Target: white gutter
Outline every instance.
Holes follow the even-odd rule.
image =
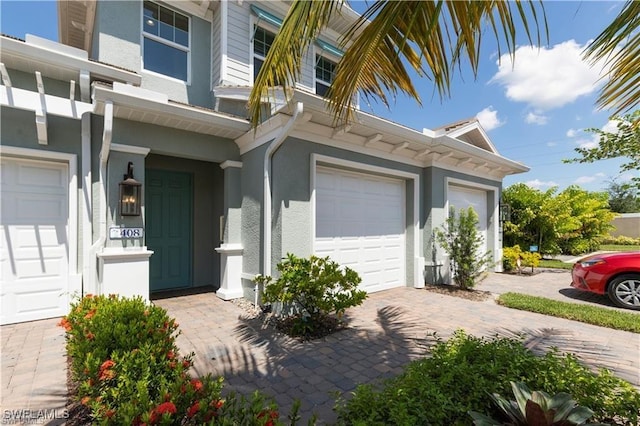
[[[263,173],[264,185],[264,197],[263,204],[264,208],[263,223],[263,251],[264,255],[263,260],[263,275],[271,275],[271,222],[272,216],[271,212],[272,198],[270,183],[271,173],[271,159],[276,150],[279,148],[289,135],[298,121],[303,117],[303,102],[297,102],[294,111],[293,115],[285,125],[281,133],[270,144],[265,152]]]
[[[90,257],[89,257],[91,268],[95,267],[98,250],[102,248],[106,242],[107,226],[107,217],[108,211],[107,207],[106,192],[107,165],[112,138],[113,120],[113,102],[106,99],[104,109],[104,124],[102,145],[99,157],[100,163],[99,173],[98,198],[98,204],[97,208],[99,213],[98,232],[98,239],[91,247]],[[97,283],[91,283],[97,294],[100,294],[99,279]],[[96,278],[98,274],[91,274],[92,280]]]

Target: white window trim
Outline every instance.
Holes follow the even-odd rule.
[[[258,19],[251,13],[250,20],[249,34],[250,38],[250,48],[249,55],[250,53],[249,66],[249,80],[251,85],[255,85],[254,72],[254,59],[256,58],[261,59],[263,62],[266,58],[261,55],[257,55],[254,50],[254,39],[256,27],[259,27],[275,35],[278,33],[279,29],[273,26],[268,23]]]
[[[318,167],[327,167],[336,166],[346,168],[358,173],[363,173],[389,177],[413,182],[413,191],[411,195],[404,191],[404,205],[405,211],[408,197],[413,197],[413,209],[411,213],[412,217],[405,221],[405,227],[412,226],[413,230],[413,259],[408,258],[405,246],[405,258],[411,264],[405,267],[405,281],[409,266],[413,269],[413,287],[418,288],[424,287],[424,279],[423,274],[425,258],[421,256],[422,238],[422,232],[420,232],[420,195],[421,191],[420,180],[420,175],[413,173],[334,157],[313,153],[311,157],[310,178],[311,249],[315,254],[316,219],[316,177]],[[408,236],[405,228],[405,245],[408,240]]]
[[[160,5],[187,18],[189,27],[188,34],[189,41],[187,47],[155,35],[144,32],[144,2],[140,2],[141,30],[140,44],[141,58],[141,70],[143,73],[155,76],[191,86],[191,56],[192,34],[192,17],[169,6],[155,1],[151,1],[152,3]],[[157,72],[151,70],[145,69],[144,62],[144,41],[145,37],[173,48],[183,51],[187,53],[187,81]]]
[[[327,85],[326,81],[316,78],[316,68],[318,63],[317,56],[319,56],[332,62],[337,65],[341,58],[335,56],[325,51],[319,47],[314,43],[313,48],[313,71],[313,91],[317,94],[316,86],[318,82]],[[332,83],[327,86],[330,87]]]

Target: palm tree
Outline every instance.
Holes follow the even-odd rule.
[[[614,108],[614,115],[618,115],[635,107],[640,101],[640,1],[628,0],[622,10],[612,22],[588,47],[585,52],[585,56],[592,64],[604,60],[610,64],[610,70],[607,81],[600,93],[597,103],[600,108]],[[633,125],[639,125],[638,118]]]
[[[516,21],[520,21],[522,28],[530,43],[541,44],[541,38],[549,39],[544,4],[533,0],[511,1],[493,0],[432,0],[410,1],[376,0],[368,8],[344,36],[341,43],[347,49],[336,70],[335,77],[328,94],[328,101],[336,121],[348,121],[352,118],[354,95],[359,92],[367,100],[376,99],[388,106],[390,98],[402,92],[421,104],[421,99],[412,82],[409,69],[419,76],[431,79],[440,97],[448,96],[453,70],[467,60],[475,76],[478,69],[480,47],[484,29],[488,27],[498,46],[499,56],[504,45],[513,58],[516,48]],[[251,123],[255,126],[263,120],[265,112],[260,105],[275,86],[282,86],[287,97],[296,78],[300,74],[303,55],[335,13],[339,13],[345,0],[293,0],[288,12],[256,79],[249,101]],[[619,110],[628,109],[637,104],[640,97],[638,66],[640,42],[640,34],[634,32],[640,21],[640,2],[628,0],[623,10],[607,29],[595,40],[586,53],[594,62],[601,58],[612,60],[611,79],[604,87],[599,102],[600,106],[618,105]],[[629,40],[622,50],[615,50],[624,40]]]

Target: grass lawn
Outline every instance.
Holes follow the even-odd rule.
[[[631,312],[622,312],[610,309],[582,304],[564,302],[535,296],[509,292],[499,296],[497,303],[506,307],[568,319],[599,326],[636,333],[640,333],[640,314]]]
[[[552,259],[542,259],[538,267],[545,268],[549,268],[562,269],[571,270],[573,265],[573,263],[566,263],[560,260]]]
[[[611,244],[613,245],[604,245],[600,246],[600,250],[605,251],[640,251],[640,245],[615,245]]]

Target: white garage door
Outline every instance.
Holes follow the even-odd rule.
[[[0,268],[1,304],[0,323],[7,324],[66,315],[69,306],[68,217],[68,164],[8,158],[1,159],[1,175],[0,182],[1,198],[0,235]]]
[[[479,190],[453,185],[449,185],[448,189],[449,207],[453,206],[458,213],[460,209],[467,209],[472,206],[478,216],[478,229],[483,239],[483,246],[481,246],[481,253],[487,253],[487,228],[488,224],[487,213],[487,195],[486,191]]]
[[[370,292],[382,290],[405,285],[405,181],[371,175],[318,167],[316,178],[316,222],[315,253],[320,256],[329,256],[334,260],[357,271],[362,279],[361,288]]]

